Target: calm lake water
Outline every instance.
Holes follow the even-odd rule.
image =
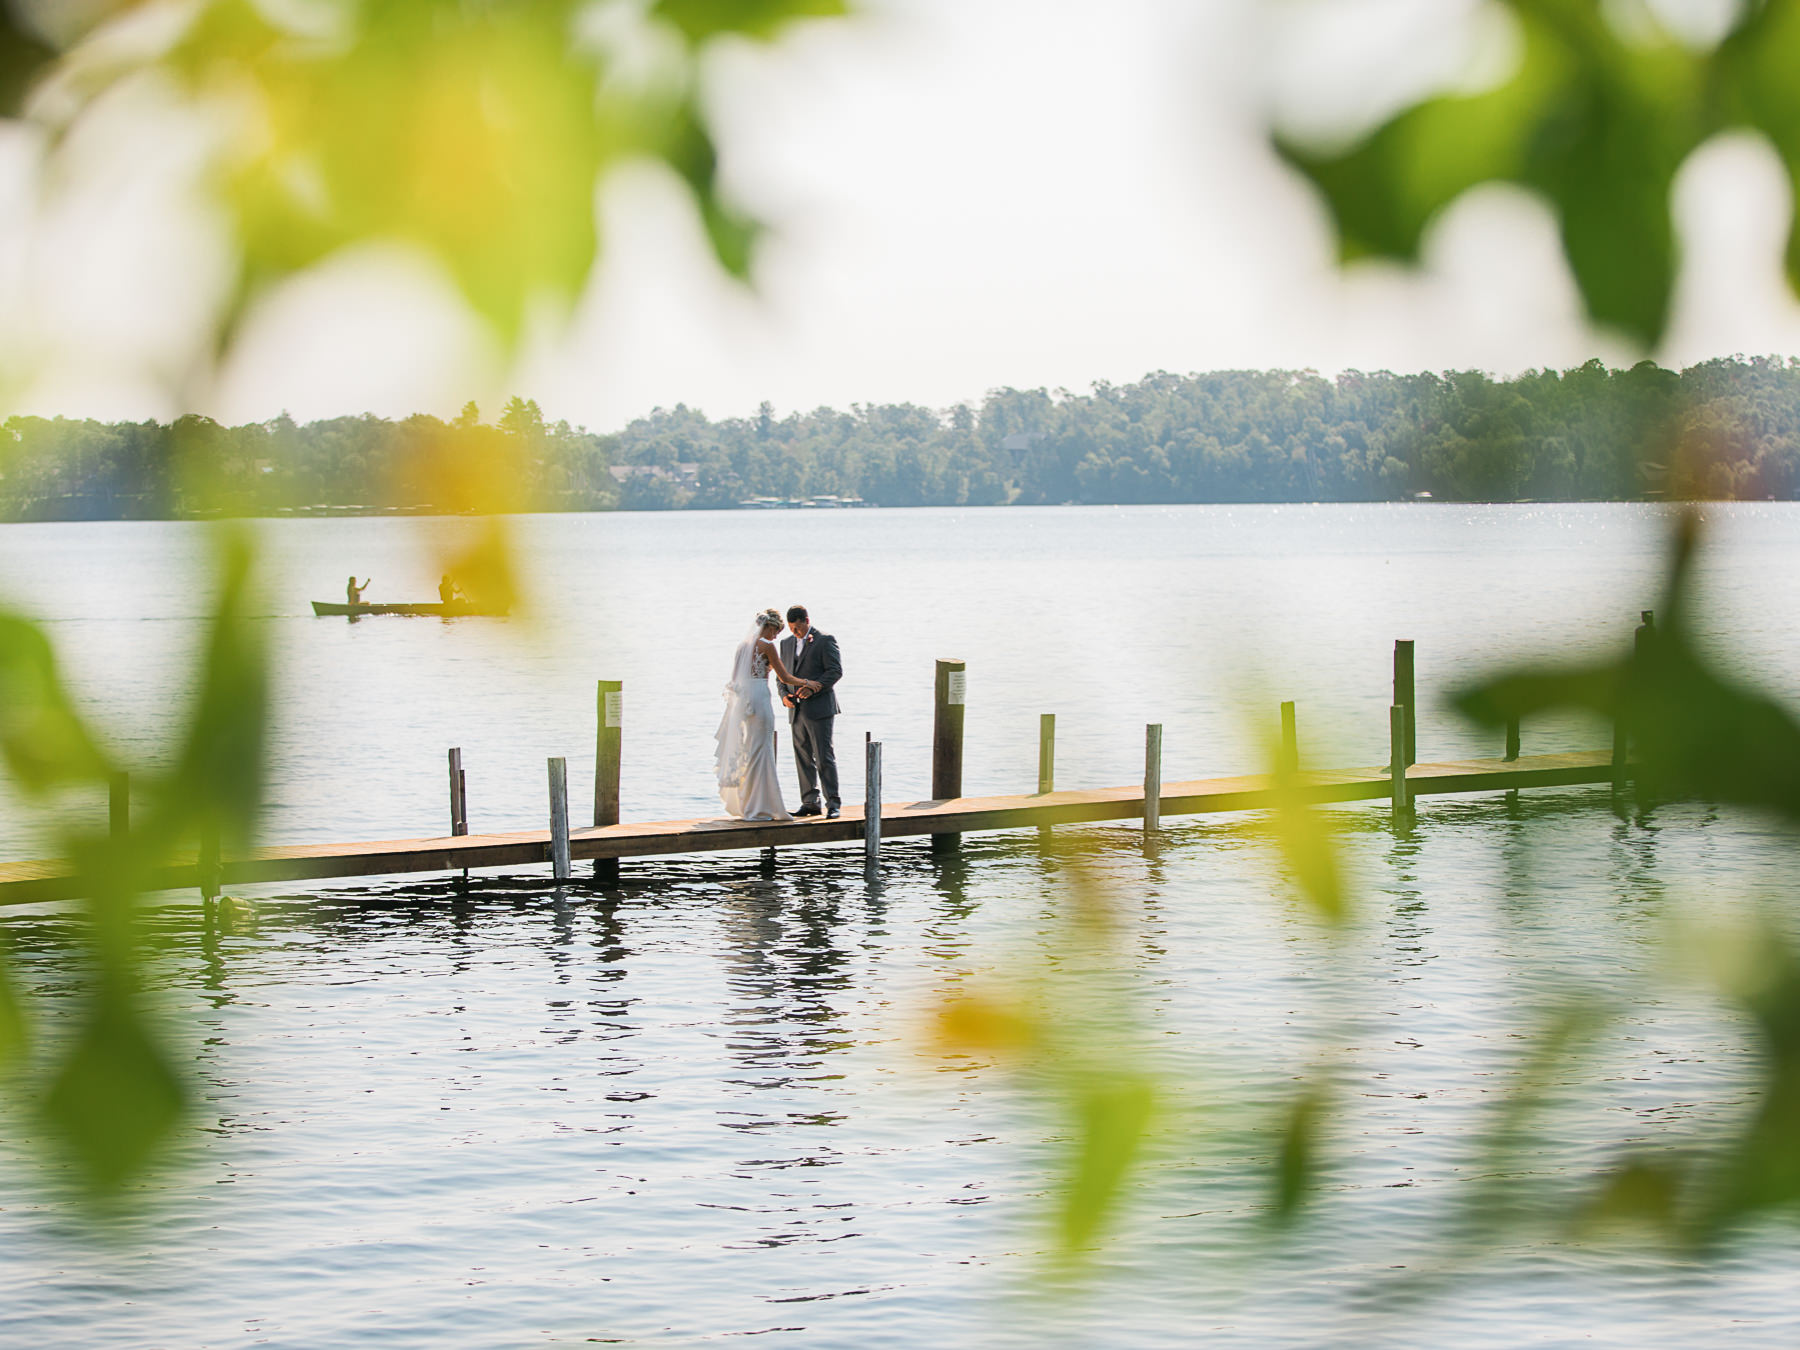
[[[789,1345],[1418,1346],[1792,1344],[1800,1327],[1791,1230],[1771,1225],[1704,1266],[1635,1249],[1520,1239],[1460,1263],[1447,1245],[1498,1099],[1545,1007],[1590,991],[1631,1008],[1569,1083],[1513,1182],[1521,1196],[1592,1168],[1624,1141],[1688,1131],[1742,1109],[1749,1062],[1743,1031],[1669,961],[1671,923],[1711,927],[1791,885],[1794,840],[1760,820],[1692,806],[1621,822],[1600,791],[1423,803],[1415,829],[1395,834],[1381,805],[1335,811],[1357,907],[1346,937],[1325,941],[1251,820],[1176,822],[1153,851],[1127,826],[1066,834],[1114,907],[1110,935],[1070,929],[1072,861],[1022,836],[970,836],[952,859],[899,843],[873,886],[853,850],[793,851],[768,879],[747,858],[630,864],[617,891],[552,890],[541,873],[248,892],[255,915],[224,930],[202,923],[191,895],[151,902],[159,1007],[195,1072],[197,1109],[177,1157],[105,1224],[72,1208],[9,1117],[0,1146],[0,1346],[500,1347],[600,1343],[691,1346],[756,1334]],[[574,801],[589,793],[596,678],[626,682],[625,816],[712,816],[711,739],[732,649],[760,607],[803,602],[843,646],[845,798],[860,801],[862,732],[882,738],[889,799],[926,795],[933,658],[969,661],[966,790],[1004,792],[1034,785],[1038,713],[1057,712],[1059,786],[1105,786],[1139,779],[1144,723],[1164,723],[1166,779],[1255,769],[1281,699],[1297,700],[1303,755],[1319,765],[1381,762],[1393,638],[1417,640],[1424,760],[1498,751],[1433,705],[1445,689],[1508,660],[1616,648],[1656,597],[1667,521],[1650,507],[1430,505],[727,513],[522,518],[515,527],[536,610],[515,620],[313,619],[353,567],[377,599],[430,599],[437,576],[426,550],[458,522],[360,519],[266,522],[264,611],[280,681],[268,837],[279,842],[442,833],[445,747],[463,746],[475,830],[542,826],[546,756],[567,755]],[[0,527],[0,600],[45,617],[78,693],[128,760],[152,766],[183,718],[182,689],[206,607],[206,526],[160,523]],[[1002,1066],[948,1055],[929,1036],[931,1010],[958,990],[1041,989],[1087,1054],[1154,1072],[1164,1101],[1156,1139],[1105,1247],[1077,1271],[1056,1266],[1048,1221],[1071,1126],[1054,1101]],[[1732,668],[1800,702],[1800,507],[1708,507],[1708,642]],[[1312,1215],[1284,1244],[1268,1242],[1262,1128],[1307,1069],[1336,1083],[1330,1168]],[[0,912],[0,929],[50,1035],[73,1007],[75,914],[48,907]],[[0,798],[0,857],[42,852],[41,819]],[[1527,724],[1527,751],[1604,745],[1603,727]],[[101,817],[104,801],[66,800],[61,813]]]

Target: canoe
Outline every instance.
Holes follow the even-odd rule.
[[[346,616],[350,617],[390,615],[447,617],[468,616],[504,617],[509,609],[504,606],[483,605],[465,600],[457,600],[447,603],[379,603],[311,602],[315,616]]]

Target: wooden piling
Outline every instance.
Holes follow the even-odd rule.
[[[620,820],[620,776],[622,733],[622,681],[600,680],[597,685],[597,719],[593,825],[598,826],[617,824]],[[595,859],[595,878],[603,882],[616,882],[619,878],[619,859]]]
[[[571,867],[566,760],[560,756],[547,760],[550,815],[550,848],[554,877],[558,880],[568,879],[571,874]]]
[[[130,830],[129,818],[130,814],[129,775],[123,771],[111,775],[109,785],[109,834],[114,841],[122,841],[128,838]]]
[[[1623,792],[1631,779],[1631,741],[1636,733],[1623,698],[1613,713],[1613,792]],[[1631,637],[1631,663],[1634,679],[1642,679],[1644,662],[1648,660],[1652,644],[1656,639],[1656,610],[1638,610],[1638,629]],[[1635,680],[1626,679],[1625,690],[1628,694]]]
[[[1037,793],[1042,795],[1054,792],[1055,739],[1055,713],[1040,714],[1040,725]]]
[[[1406,773],[1405,750],[1408,718],[1405,706],[1397,703],[1390,707],[1390,789],[1392,818],[1397,822],[1405,818],[1410,810],[1409,787]]]
[[[1503,762],[1512,763],[1519,759],[1521,747],[1520,738],[1520,718],[1515,715],[1508,718],[1506,726],[1506,750]],[[1509,810],[1516,807],[1519,799],[1517,789],[1508,789],[1506,799]]]
[[[882,743],[867,739],[865,749],[865,782],[864,849],[865,867],[872,872],[878,868],[881,839],[882,767]]]
[[[1162,736],[1163,728],[1161,724],[1146,724],[1143,826],[1146,833],[1156,833],[1160,828],[1162,771]]]
[[[1281,733],[1281,747],[1278,769],[1280,773],[1291,775],[1298,773],[1299,765],[1295,703],[1290,701],[1280,703]]]
[[[1417,763],[1415,672],[1415,640],[1396,640],[1393,661],[1393,703],[1405,709],[1404,764],[1408,766]]]
[[[462,764],[462,752],[460,746],[448,750],[449,801],[450,805],[450,832],[452,836],[462,836],[468,833],[466,802],[466,780]]]
[[[222,870],[220,838],[216,824],[209,823],[202,826],[200,838],[198,862],[199,882],[203,900],[210,902],[222,892]]]
[[[963,789],[963,743],[966,682],[966,664],[963,660],[937,659],[935,666],[934,718],[932,761],[932,799],[947,800],[961,797]],[[960,834],[933,835],[933,851],[954,850],[960,843]]]

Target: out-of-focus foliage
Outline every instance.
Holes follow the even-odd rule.
[[[18,111],[26,90],[55,57],[54,48],[22,20],[11,4],[0,4],[0,116],[14,116]]]
[[[1620,720],[1629,734],[1633,781],[1640,806],[1673,799],[1729,803],[1800,823],[1800,723],[1774,700],[1718,670],[1697,645],[1693,634],[1691,581],[1699,534],[1697,518],[1683,515],[1672,546],[1669,578],[1652,627],[1643,630],[1627,653],[1612,661],[1513,671],[1463,693],[1457,702],[1467,715],[1490,725],[1555,709],[1578,708]],[[1800,960],[1778,926],[1760,923],[1711,974],[1721,999],[1748,1017],[1760,1072],[1752,1111],[1741,1123],[1716,1126],[1709,1140],[1662,1146],[1653,1140],[1621,1159],[1578,1213],[1586,1223],[1646,1222],[1687,1243],[1708,1243],[1754,1213],[1800,1203]],[[1521,1076],[1526,1091],[1565,1047],[1566,1037],[1548,1040],[1535,1072]]]
[[[1572,707],[1623,720],[1630,733],[1635,757],[1634,780],[1646,800],[1692,799],[1743,804],[1800,821],[1800,727],[1778,703],[1715,669],[1694,644],[1689,617],[1689,582],[1699,526],[1690,514],[1676,536],[1670,579],[1656,614],[1656,627],[1626,655],[1609,662],[1515,671],[1460,696],[1459,705],[1466,714],[1489,725],[1503,726],[1507,719]]]
[[[509,351],[546,301],[565,308],[586,281],[598,251],[595,194],[605,171],[636,157],[662,161],[686,182],[721,265],[746,277],[758,226],[722,196],[701,58],[721,38],[773,39],[796,19],[842,15],[843,0],[660,0],[351,0],[312,6],[195,0],[159,45],[107,43],[129,2],[38,6],[0,0],[0,114],[39,121],[50,176],[73,130],[117,81],[148,71],[186,94],[220,131],[213,181],[236,247],[236,282],[215,323],[218,353],[227,350],[248,304],[268,288],[350,246],[377,239],[412,246],[440,265]],[[440,535],[440,563],[476,595],[510,602],[514,583],[502,512],[610,502],[606,455],[595,438],[546,424],[535,405],[515,398],[497,428],[482,425],[472,406],[457,421],[345,419],[300,431],[289,419],[233,431],[193,416],[164,428],[14,419],[0,438],[0,518],[234,515],[345,500],[487,515],[470,530]],[[89,1187],[113,1191],[141,1171],[182,1116],[188,1092],[140,990],[133,904],[179,857],[250,846],[260,810],[268,719],[266,656],[250,611],[252,547],[235,529],[221,536],[218,607],[195,681],[187,736],[134,778],[142,810],[127,838],[63,830],[58,842],[89,900],[93,971],[81,1024],[68,1035],[33,1042],[30,1011],[0,953],[0,1062],[11,1064],[8,1097],[65,1147]],[[44,629],[0,613],[0,759],[30,797],[106,782],[116,768],[61,682]],[[663,54],[648,66],[616,55],[621,26]]]
[[[1067,1148],[1057,1187],[1054,1222],[1057,1247],[1065,1254],[1079,1253],[1099,1240],[1117,1211],[1124,1184],[1150,1137],[1158,1102],[1157,1079],[1139,1042],[1139,1019],[1122,996],[1116,976],[1117,923],[1111,895],[1078,864],[1069,869],[1070,883],[1055,896],[1064,957],[1053,967],[1017,973],[1011,992],[964,987],[945,997],[935,1011],[937,1043],[952,1062],[996,1062],[1021,1075],[1034,1094],[1057,1104]]]
[[[889,506],[1208,501],[1399,500],[1420,492],[1451,500],[1790,499],[1800,495],[1800,361],[1719,359],[1676,373],[1652,365],[1531,372],[1500,382],[1476,371],[1404,376],[1347,372],[1330,381],[1310,372],[1228,372],[1184,377],[1162,374],[1080,396],[1005,389],[943,415],[915,405],[871,406],[713,421],[686,406],[654,412],[607,436],[544,420],[534,401],[513,398],[494,427],[469,412],[449,423],[422,414],[395,423],[368,415],[296,425],[289,417],[229,429],[195,416],[168,427],[14,417],[0,432],[0,519],[95,519],[304,512],[314,507],[462,511],[727,508],[755,498],[840,497]]]
[[[219,592],[195,681],[186,731],[148,767],[135,766],[131,779],[138,812],[128,836],[64,826],[59,833],[60,853],[74,864],[86,900],[92,976],[78,1026],[53,1037],[30,1037],[29,1005],[8,973],[0,969],[0,1061],[13,1061],[8,1098],[67,1152],[84,1184],[98,1190],[115,1189],[141,1170],[180,1119],[189,1093],[183,1073],[154,1029],[140,982],[134,899],[174,865],[193,860],[204,839],[217,839],[228,853],[252,841],[262,799],[267,698],[267,659],[252,580],[249,540],[233,529],[219,537]],[[13,777],[39,801],[50,802],[59,790],[85,786],[92,794],[120,767],[89,728],[61,683],[42,630],[21,620],[0,617],[0,684],[4,689],[0,735]]]
[[[1521,58],[1503,83],[1484,92],[1433,97],[1403,111],[1346,149],[1320,148],[1278,132],[1273,143],[1326,196],[1344,259],[1374,256],[1416,261],[1425,230],[1446,207],[1472,187],[1488,181],[1514,182],[1540,194],[1559,218],[1563,250],[1591,316],[1649,347],[1664,335],[1678,259],[1669,200],[1673,178],[1691,152],[1720,131],[1747,127],[1768,136],[1795,183],[1800,185],[1800,5],[1793,0],[1740,0],[1731,29],[1714,45],[1701,50],[1661,30],[1649,6],[1594,0],[1494,0],[1516,26]],[[1800,228],[1790,230],[1786,264],[1790,285],[1800,291]]]
[[[50,642],[39,628],[23,618],[0,613],[0,753],[14,782],[33,796],[65,784],[92,780],[106,771],[106,764],[62,687]]]
[[[746,277],[759,226],[723,196],[700,62],[707,45],[723,37],[775,38],[796,20],[844,14],[842,0],[759,0],[747,4],[673,0],[646,8],[628,0],[414,0],[273,7],[244,0],[201,0],[173,40],[130,61],[115,51],[60,89],[53,116],[74,119],[115,80],[144,67],[167,73],[223,130],[215,183],[238,244],[237,284],[220,317],[220,343],[227,343],[245,306],[264,289],[352,244],[379,238],[414,246],[439,263],[505,345],[515,343],[535,305],[570,302],[586,281],[598,251],[595,187],[607,171],[631,159],[661,160],[686,182],[721,265]],[[14,108],[29,81],[57,69],[48,44],[13,19],[0,33],[0,93]],[[112,7],[67,8],[69,56],[104,37]],[[665,58],[647,65],[620,55],[620,29],[638,30]]]

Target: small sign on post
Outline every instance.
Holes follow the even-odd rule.
[[[597,683],[597,722],[593,814],[593,826],[601,827],[620,822],[620,782],[622,731],[622,682],[602,680]],[[620,861],[616,858],[599,858],[594,861],[595,878],[603,882],[616,882],[619,878]]]
[[[963,788],[963,735],[965,711],[963,701],[966,688],[966,665],[962,660],[937,659],[935,669],[933,741],[932,746],[932,799],[949,800],[961,797]],[[960,834],[932,834],[932,850],[938,852],[953,850],[960,844]]]

